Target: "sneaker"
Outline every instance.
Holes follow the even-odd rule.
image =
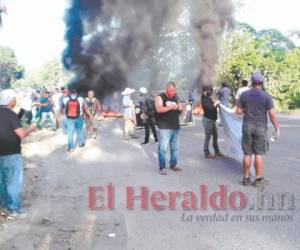
[[[254,186],[257,187],[262,187],[269,184],[269,180],[268,182],[265,178],[264,180],[264,177],[263,177],[256,179],[254,183]]]
[[[75,151],[75,149],[74,148],[70,148],[66,151],[69,153],[71,153]]]
[[[146,141],[140,144],[144,145],[150,143],[148,142],[150,141]]]
[[[85,147],[85,143],[84,143],[80,145],[79,144],[79,148],[81,148]]]
[[[22,212],[10,212],[12,213],[8,213],[7,218],[9,220],[25,220],[30,218],[31,217],[28,213]]]
[[[155,141],[155,143],[158,143],[159,141],[160,140],[156,138]]]
[[[247,186],[251,185],[251,181],[250,177],[246,178],[247,177],[244,177],[242,183],[243,186]]]
[[[167,170],[164,168],[160,170],[160,174],[163,175],[167,175]]]

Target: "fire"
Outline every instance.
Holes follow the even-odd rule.
[[[194,106],[193,113],[195,116],[202,116],[204,112],[203,111],[202,105],[201,104],[197,104],[199,105]]]
[[[105,118],[122,118],[123,116],[123,114],[119,112],[109,111],[105,111],[107,112],[102,112],[102,116]]]

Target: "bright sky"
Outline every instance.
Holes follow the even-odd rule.
[[[64,40],[64,30],[65,28],[63,20],[64,15],[64,11],[66,4],[66,0],[5,0],[8,15],[3,15],[3,26],[2,31],[0,28],[0,46],[8,46],[14,49],[20,63],[25,66],[27,71],[30,71],[36,69],[46,62],[55,58],[61,53],[65,45]]]
[[[36,69],[46,62],[58,56],[63,50],[65,46],[64,39],[64,23],[63,21],[64,11],[68,1],[66,0],[6,0],[8,15],[3,15],[3,30],[0,29],[0,46],[8,46],[14,49],[20,63],[25,66],[27,71],[31,71]],[[236,16],[239,21],[247,22],[258,30],[266,28],[276,28],[284,32],[294,29],[300,30],[300,17],[299,13],[300,7],[300,1],[294,0],[281,0],[277,1],[273,0],[245,0],[246,4],[245,8],[241,11],[237,11]]]
[[[284,33],[291,30],[295,29],[300,30],[300,17],[299,13],[300,7],[300,1],[296,0],[245,0],[245,6],[241,11],[237,10],[236,14],[236,18],[241,21],[248,23],[258,30],[271,28],[275,28],[279,30]]]

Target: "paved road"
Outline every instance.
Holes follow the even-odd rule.
[[[94,142],[88,142],[87,147],[69,156],[65,151],[65,135],[50,133],[40,133],[24,146],[27,162],[36,164],[37,168],[27,169],[25,173],[26,177],[23,197],[24,205],[33,215],[32,220],[21,222],[4,222],[0,231],[0,249],[56,249],[60,250],[69,249],[126,249],[147,250],[162,249],[183,250],[234,249],[245,250],[268,249],[277,250],[300,249],[299,197],[300,161],[299,149],[300,117],[283,115],[279,117],[282,125],[282,135],[277,142],[271,145],[271,150],[265,159],[265,175],[272,183],[263,191],[267,201],[271,201],[272,194],[285,193],[287,200],[293,196],[295,199],[294,208],[287,202],[284,210],[269,210],[266,201],[264,209],[253,208],[262,193],[253,187],[241,187],[242,170],[239,162],[228,158],[209,160],[204,159],[202,149],[204,135],[200,119],[195,127],[183,128],[181,132],[180,164],[185,170],[180,173],[169,172],[167,176],[158,175],[156,145],[152,143],[142,147],[139,140],[126,142],[120,139],[122,134],[119,121],[104,122],[100,138]],[[141,209],[139,200],[134,201],[135,210],[126,210],[126,187],[133,186],[137,195],[140,191],[139,187],[146,186],[149,190],[149,195],[156,191],[164,192],[166,200],[157,203],[169,205],[168,192],[179,192],[182,196],[177,198],[176,208],[157,211],[151,206],[151,199],[147,212]],[[88,187],[97,186],[107,186],[111,182],[115,190],[115,210],[93,211],[88,208]],[[210,206],[205,210],[200,210],[200,185],[206,185],[208,195],[218,191],[221,184],[227,187],[227,210],[214,210]],[[230,209],[229,197],[232,192],[242,192],[247,199],[247,208],[240,210]],[[197,210],[183,210],[181,202],[185,200],[184,205],[191,206],[191,194],[182,194],[189,191],[195,193]],[[220,128],[220,147],[226,152],[227,145]]]

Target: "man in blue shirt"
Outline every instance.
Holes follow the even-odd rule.
[[[51,124],[51,128],[54,130],[56,130],[56,122],[53,111],[54,105],[53,101],[52,101],[50,96],[50,92],[46,91],[45,91],[40,99],[39,103],[41,116],[41,121],[40,123],[42,127],[48,118]]]
[[[280,131],[279,125],[274,107],[273,100],[271,96],[263,90],[263,85],[264,77],[261,73],[257,72],[251,76],[252,88],[242,94],[237,103],[236,114],[244,114],[242,133],[242,146],[244,153],[244,158],[243,162],[244,170],[244,174],[243,185],[247,186],[251,184],[250,177],[250,168],[252,157],[252,155],[255,155],[255,160],[254,162],[256,175],[256,179],[254,185],[258,187],[267,184],[267,182],[263,176],[263,160],[262,156],[269,150],[267,137],[268,131],[268,114],[277,134],[279,137]]]
[[[229,107],[230,102],[229,104],[230,99],[231,91],[227,83],[226,82],[222,82],[221,87],[217,93],[220,103],[227,107]]]

